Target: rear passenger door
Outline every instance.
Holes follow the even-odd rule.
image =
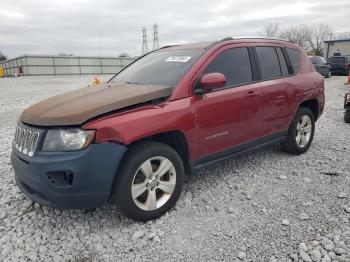
[[[259,104],[261,116],[260,126],[257,131],[256,136],[259,137],[266,136],[286,129],[286,121],[289,121],[290,114],[291,110],[290,105],[293,89],[286,79],[285,77],[289,75],[289,71],[284,52],[280,47],[268,46],[256,46],[255,49],[257,60],[257,65],[260,70],[261,86],[259,94]]]

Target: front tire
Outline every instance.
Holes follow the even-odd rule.
[[[291,154],[299,155],[304,153],[308,150],[311,145],[313,139],[315,128],[315,118],[313,112],[308,108],[304,107],[300,107],[295,116],[289,128],[288,132],[288,136],[285,142],[282,144],[283,150]]]
[[[329,71],[325,76],[325,78],[331,78],[331,71]]]
[[[346,123],[350,123],[350,108],[346,109],[345,108],[344,119],[345,124]]]
[[[129,148],[128,152],[124,158],[113,187],[112,200],[119,208],[126,217],[140,221],[146,221],[158,218],[174,206],[178,199],[182,191],[184,176],[184,169],[182,161],[180,157],[174,149],[165,144],[157,142],[139,142]]]

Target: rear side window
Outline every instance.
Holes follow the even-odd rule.
[[[286,48],[287,54],[288,52],[289,59],[291,63],[292,69],[293,67],[293,72],[296,73],[298,72],[300,63],[300,52],[297,50],[289,48]]]
[[[248,83],[252,81],[252,72],[250,60],[248,50],[247,48],[233,48],[224,51],[216,57],[213,61],[205,70],[203,74],[212,73],[216,73],[216,72],[224,74],[227,79],[227,83],[226,83],[225,87],[231,87]]]
[[[274,47],[255,47],[260,66],[262,79],[263,80],[279,77],[281,76],[281,71],[278,58],[277,53]]]
[[[281,48],[276,48],[276,50],[278,57],[279,62],[282,74],[284,76],[288,75],[288,69],[286,61],[282,51]]]

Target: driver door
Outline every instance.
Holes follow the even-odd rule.
[[[244,47],[230,48],[226,48],[216,56],[203,72],[202,75],[209,73],[223,73],[228,81],[222,89],[216,89],[209,93],[204,94],[195,104],[196,109],[199,140],[199,152],[201,156],[209,155],[226,149],[245,144],[253,139],[259,120],[259,113],[258,100],[260,83],[253,83],[253,73],[248,48]]]

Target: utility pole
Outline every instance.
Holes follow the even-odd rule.
[[[155,23],[154,22],[153,29],[153,47],[152,49],[154,50],[159,49],[159,40],[158,25]]]
[[[147,31],[145,27],[143,27],[142,32],[143,43],[142,48],[142,55],[146,54],[147,52],[148,54],[148,50],[147,35]]]

